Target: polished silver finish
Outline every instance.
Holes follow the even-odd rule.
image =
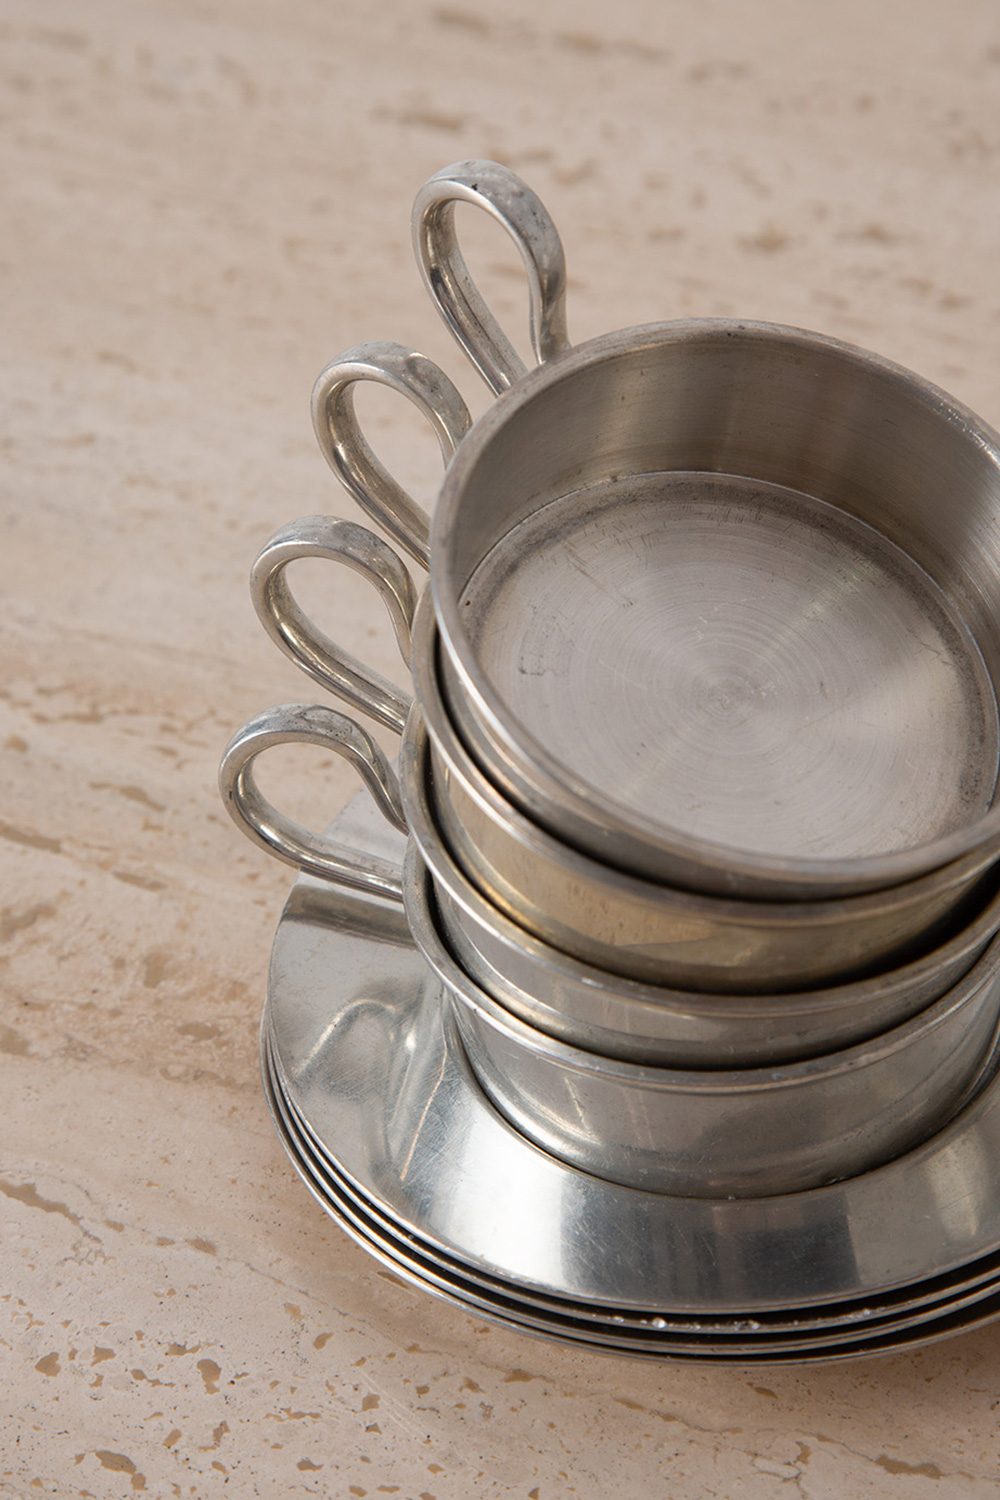
[[[444,843],[482,895],[533,936],[600,969],[648,983],[716,993],[771,993],[842,982],[861,974],[892,968],[936,946],[970,915],[968,905],[990,859],[984,850],[901,886],[825,901],[748,901],[694,893],[639,878],[596,861],[552,836],[518,811],[475,766],[453,726],[439,686],[432,614],[422,601],[415,624],[413,663],[417,694],[435,750],[429,767],[419,724],[410,722],[400,759],[408,818],[418,818],[426,857],[433,863],[433,844]],[[421,817],[418,805],[426,798],[431,806]]]
[[[999,1131],[996,1088],[997,945],[983,929],[998,898],[992,879],[954,908],[945,942],[904,969],[809,994],[700,995],[701,1017],[680,993],[593,968],[531,936],[475,890],[449,854],[466,840],[479,881],[495,899],[520,820],[557,853],[650,889],[759,913],[784,898],[816,920],[842,896],[914,885],[936,870],[956,902],[1000,847],[997,777],[997,438],[939,392],[875,357],[799,331],[717,321],[629,330],[571,351],[566,338],[562,246],[538,198],[495,163],[463,163],[436,176],[414,208],[417,255],[443,315],[501,400],[474,429],[456,390],[431,362],[399,345],[360,345],[323,373],[313,399],[317,434],[329,462],[389,535],[431,570],[444,637],[429,718],[439,711],[458,752],[426,751],[415,710],[404,731],[403,775],[448,881],[424,867],[412,841],[400,878],[404,805],[392,769],[358,726],[327,709],[291,704],[254,719],[228,746],[219,779],[230,813],[260,844],[302,869],[275,942],[262,1042],[266,1088],[287,1150],[316,1197],[360,1243],[415,1284],[519,1330],[606,1351],[704,1362],[817,1360],[904,1349],[992,1318],[1000,1311]],[[254,569],[254,602],[269,633],[317,681],[398,731],[410,699],[318,634],[291,594],[285,571],[298,556],[332,557],[374,578],[407,658],[416,595],[404,565],[365,529],[313,516],[274,537]],[[375,379],[414,399],[438,433],[454,504],[429,545],[427,518],[370,453],[352,411],[356,380]],[[263,799],[251,774],[258,753],[287,741],[323,744],[356,762],[388,824],[362,798],[322,836],[294,826]],[[528,374],[484,304],[457,249],[452,207],[463,199],[483,206],[514,234],[529,274],[536,371]],[[905,993],[913,1017],[841,1052],[822,1027],[855,1024],[866,984],[876,1005]],[[766,1065],[735,1068],[697,1023],[740,1020],[743,1001],[760,1012],[743,1038]],[[501,839],[470,837],[460,775],[508,809]],[[594,924],[564,886],[541,914],[589,941]],[[708,1070],[657,1052],[674,1028]],[[781,1029],[771,1049],[762,1034],[784,1002],[805,1027]],[[938,1000],[928,992],[967,957],[973,968]],[[912,936],[927,947],[939,940],[930,907]],[[792,1057],[815,1020],[815,1057]],[[413,951],[411,927],[447,984]],[[602,987],[612,1007],[586,1011]]]
[[[987,902],[938,948],[907,964],[836,987],[779,994],[716,994],[644,984],[596,968],[532,936],[482,896],[451,857],[445,842],[428,831],[429,810],[425,802],[414,817],[418,840],[434,877],[436,907],[443,941],[472,981],[510,1012],[549,1035],[586,1050],[627,1060],[695,1068],[725,1068],[776,1064],[810,1057],[872,1038],[921,1011],[963,979],[1000,929],[1000,889],[992,878]]]
[[[549,1035],[583,1049],[626,1060],[679,1067],[728,1068],[776,1064],[808,1058],[877,1036],[947,993],[988,946],[999,919],[1000,897],[996,894],[977,918],[941,948],[908,965],[838,987],[775,995],[714,995],[647,985],[606,974],[531,937],[483,900],[455,866],[439,861],[435,875],[437,908],[443,940],[471,980],[510,1012]]]
[[[684,887],[746,897],[817,898],[884,887],[914,878],[978,847],[994,858],[1000,846],[1000,806],[993,808],[998,756],[995,684],[1000,678],[1000,620],[994,604],[1000,575],[1000,448],[996,434],[939,390],[887,361],[829,338],[770,325],[715,319],[625,329],[559,354],[514,381],[467,435],[446,476],[432,527],[431,582],[444,645],[443,670],[451,715],[488,776],[536,822],[606,862]],[[526,245],[514,178],[471,162],[443,175],[477,183],[476,197]],[[476,345],[476,317],[463,315],[440,270],[428,282],[466,348]],[[421,210],[424,265],[453,264],[453,232],[434,247],[438,218]]]
[[[997,1305],[998,1270],[994,1257],[986,1257],[955,1277],[932,1278],[912,1290],[886,1294],[868,1304],[841,1304],[807,1313],[759,1313],[751,1318],[685,1318],[684,1314],[652,1315],[564,1302],[504,1283],[427,1247],[380,1213],[378,1207],[346,1181],[290,1102],[272,1046],[266,1013],[261,1040],[263,1084],[275,1125],[296,1170],[318,1202],[362,1248],[417,1287],[483,1317],[523,1332],[628,1356],[694,1362],[783,1363],[850,1358],[920,1345],[990,1320]]]
[[[390,475],[368,446],[357,424],[353,401],[355,384],[360,381],[372,381],[395,390],[407,397],[427,418],[438,439],[444,461],[448,463],[472,422],[460,393],[437,365],[416,351],[391,341],[374,341],[345,351],[322,372],[314,387],[312,405],[314,428],[321,449],[334,471],[361,506],[417,561],[427,567],[429,518]]]
[[[569,1315],[643,1335],[690,1333],[694,1358],[701,1337],[796,1334],[842,1327],[854,1353],[866,1352],[865,1324],[938,1303],[940,1327],[925,1326],[926,1337],[968,1326],[965,1313],[948,1314],[949,1300],[981,1289],[980,1315],[996,1316],[991,1298],[1000,1250],[1000,1091],[993,1080],[945,1130],[911,1153],[840,1184],[770,1199],[712,1200],[672,1197],[621,1187],[566,1167],[513,1131],[486,1100],[469,1069],[442,988],[414,949],[399,908],[299,877],[275,937],[264,1029],[270,1068],[298,1121],[297,1145],[333,1174],[350,1203],[375,1213],[378,1230],[396,1250],[412,1253],[416,1284],[424,1269],[453,1270],[458,1282],[448,1296],[466,1306],[461,1276],[499,1299],[493,1308],[504,1322],[520,1302],[535,1314],[552,1313],[551,1337],[573,1336],[572,1325],[559,1325],[553,1302]],[[333,837],[367,843],[381,858],[398,858],[404,844],[360,797],[330,830]],[[910,1334],[872,1334],[869,1351],[907,1346]]]
[[[847,985],[804,993],[720,996],[638,983],[594,967],[532,937],[484,900],[456,864],[433,816],[427,736],[417,709],[413,712],[402,745],[406,820],[438,885],[442,924],[450,951],[459,959],[470,980],[517,1017],[553,1037],[611,1058],[705,1068],[789,1063],[876,1036],[923,1009],[952,988],[988,944],[1000,920],[1000,899],[994,881],[965,922],[932,952],[908,964]],[[351,721],[332,711],[294,705],[259,716],[233,739],[220,773],[227,805],[244,830],[272,854],[331,881],[402,899],[415,921],[412,881],[405,888],[401,872],[378,857],[291,825],[261,798],[248,773],[254,757],[276,743],[311,742],[343,754],[345,740],[378,805],[394,827],[406,827],[396,774],[362,731],[350,734]],[[867,904],[879,899],[877,893],[856,900]],[[792,912],[813,910],[793,905]]]
[[[529,285],[531,343],[539,364],[568,349],[565,308],[566,274],[562,244],[548,213],[533,191],[508,169],[489,161],[478,160],[453,164],[434,175],[417,194],[412,215],[414,248],[425,282],[448,325],[491,389],[497,394],[515,384],[525,374],[525,366],[491,314],[469,273],[458,246],[454,225],[454,204],[465,201],[487,211],[510,233],[522,255]]]
[[[995,1290],[1000,1261],[996,1255],[978,1258],[972,1265],[887,1292],[865,1304],[855,1300],[819,1304],[815,1308],[759,1309],[750,1320],[672,1311],[652,1319],[646,1311],[572,1301],[525,1285],[514,1286],[414,1236],[382,1210],[379,1204],[341,1174],[334,1154],[295,1106],[273,1046],[267,1006],[261,1026],[261,1061],[265,1087],[278,1129],[309,1174],[311,1186],[333,1198],[382,1250],[408,1258],[421,1271],[506,1301],[541,1317],[571,1318],[578,1327],[595,1329],[601,1336],[630,1339],[634,1333],[672,1337],[697,1333],[700,1347],[717,1338],[721,1343],[740,1338],[750,1349],[763,1350],[773,1341],[848,1339],[861,1334],[868,1337],[891,1321],[893,1327],[908,1326],[913,1320],[936,1316],[959,1301]]]
[[[988,501],[995,466],[991,435],[939,392],[876,357],[794,330],[717,322],[628,330],[566,354],[559,239],[531,190],[494,163],[465,163],[439,174],[417,200],[415,235],[428,282],[465,346],[489,348],[494,385],[513,387],[474,432],[489,448],[474,478],[504,491],[465,502],[463,481],[446,481],[445,495],[458,493],[435,572],[469,564],[457,598],[434,585],[446,639],[444,671],[452,714],[481,762],[534,819],[612,863],[695,888],[796,898],[889,885],[943,863],[977,843],[993,858],[1000,832],[982,822],[997,780],[997,728],[992,680],[996,630],[988,609],[967,628],[988,577],[932,582],[945,537],[939,536],[943,469],[980,469],[979,490]],[[359,345],[320,378],[315,406],[321,446],[353,492],[416,558],[427,561],[425,518],[370,455],[347,399],[356,378],[380,379],[417,400],[439,432],[446,461],[468,425],[464,405],[437,367],[400,345]],[[524,377],[471,282],[456,246],[451,212],[457,198],[481,204],[512,230],[531,272],[536,352],[549,368]],[[500,695],[527,736],[509,736],[456,656],[454,625],[500,682]],[[899,430],[909,466],[897,475],[886,450],[886,429]],[[854,452],[854,407],[865,407],[872,451]],[[900,484],[924,482],[911,536]],[[725,438],[700,433],[706,410],[724,419]],[[669,792],[671,822],[662,823],[657,799]],[[705,463],[713,444],[731,456]],[[537,431],[548,410],[552,438]],[[763,473],[750,461],[764,445]]]
[[[964,926],[989,854],[980,850],[903,886],[825,902],[751,902],[693,893],[635,877],[587,857],[531,822],[481,773],[452,726],[439,683],[434,617],[427,594],[416,611],[404,567],[387,546],[362,527],[311,516],[282,529],[260,554],[252,573],[254,599],[272,637],[313,679],[395,729],[408,700],[406,695],[343,654],[312,625],[284,586],[284,569],[296,556],[317,555],[344,562],[366,576],[386,599],[435,744],[430,813],[419,820],[426,859],[434,864],[433,843],[442,839],[484,896],[533,936],[593,966],[640,982],[717,993],[775,992],[843,981],[877,968],[885,970],[939,945],[956,925]],[[427,779],[421,727],[416,723],[405,740],[400,761],[416,802]]]
[[[636,817],[668,818],[680,835],[779,857],[854,858],[930,841],[986,811],[997,779],[996,709],[992,686],[970,634],[925,573],[854,517],[781,487],[729,476],[675,473],[631,476],[583,487],[527,517],[494,546],[461,595],[462,618],[481,670],[511,721],[525,730],[580,783],[607,790]]]
[[[798,1191],[862,1172],[914,1146],[954,1114],[974,1086],[992,1050],[1000,1007],[1000,943],[995,944],[958,987],[910,1020],[862,1044],[800,1062],[735,1070],[680,1070],[616,1060],[557,1041],[512,1015],[475,985],[450,954],[437,928],[431,879],[411,847],[404,874],[406,913],[414,940],[453,996],[459,1030],[471,1065],[486,1093],[517,1129],[545,1150],[583,1170],[630,1186],[697,1197],[760,1197]]]
[[[270,638],[314,680],[380,723],[401,733],[412,701],[409,695],[356,659],[323,634],[304,613],[289,586],[286,571],[291,563],[310,556],[339,561],[371,580],[387,607],[404,662],[409,666],[416,592],[408,570],[394,550],[367,528],[344,520],[321,515],[307,516],[285,526],[269,539],[255,560],[250,577],[250,593],[256,612]]]
[[[346,716],[324,706],[295,704],[277,706],[256,716],[232,737],[224,752],[219,771],[219,788],[224,804],[239,829],[266,851],[289,865],[347,887],[398,900],[403,899],[399,868],[376,855],[350,848],[326,835],[313,833],[274,808],[262,794],[252,773],[256,757],[279,744],[312,744],[328,750],[350,761],[361,777],[380,812],[394,828],[406,829],[396,776],[380,748],[363,729]]]

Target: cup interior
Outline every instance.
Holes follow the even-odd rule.
[[[526,377],[475,425],[445,479],[432,537],[432,583],[452,696],[516,762],[511,775],[564,787],[599,819],[609,810],[639,834],[733,850],[743,862],[872,863],[921,850],[921,869],[943,862],[993,807],[997,785],[1000,615],[995,606],[1000,570],[1000,452],[995,434],[933,386],[887,362],[836,341],[767,325],[706,322],[626,330],[583,346]]]

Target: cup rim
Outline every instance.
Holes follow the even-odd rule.
[[[832,358],[905,389],[911,401],[965,434],[969,442],[989,454],[1000,472],[1000,434],[942,388],[893,361],[846,341],[795,327],[743,319],[685,319],[639,325],[604,334],[558,354],[532,370],[501,395],[473,425],[450,464],[438,498],[431,531],[430,582],[441,647],[467,701],[492,742],[502,744],[516,762],[520,775],[539,795],[555,822],[562,813],[582,818],[601,833],[630,841],[655,856],[676,857],[711,874],[713,885],[737,895],[766,894],[769,890],[812,899],[891,887],[961,859],[989,842],[1000,848],[1000,801],[960,828],[925,843],[887,853],[836,858],[769,854],[741,849],[650,822],[574,774],[514,717],[480,668],[458,605],[464,582],[453,577],[450,557],[464,493],[490,443],[517,414],[581,371],[614,358],[675,345],[717,344],[732,347],[733,341],[776,343]]]

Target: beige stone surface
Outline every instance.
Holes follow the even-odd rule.
[[[840,0],[478,1],[0,0],[3,339],[0,897],[1,1096],[0,1495],[215,1496],[585,1497],[984,1500],[998,1491],[999,1336],[988,1329],[909,1356],[804,1370],[652,1368],[516,1337],[399,1285],[345,1238],[298,1185],[268,1121],[256,1074],[256,1034],[270,942],[290,878],[235,833],[217,801],[214,772],[227,735],[257,708],[310,695],[255,624],[244,583],[254,552],[278,524],[313,511],[355,514],[314,448],[308,394],[324,362],[362,338],[397,337],[440,359],[481,409],[484,400],[422,293],[408,243],[408,205],[423,179],[446,162],[478,154],[506,160],[542,193],[568,246],[572,337],[677,314],[737,314],[805,325],[863,343],[936,379],[994,423],[1000,418],[1000,14],[989,0]],[[317,573],[312,596],[348,646],[394,671],[390,633],[360,581]],[[433,494],[438,459],[417,417],[375,396],[365,405],[373,439],[422,494]],[[353,790],[348,772],[305,757],[274,767],[274,783],[302,815],[322,824]],[[467,225],[472,258],[501,313],[519,327],[525,302],[513,253],[489,225]]]

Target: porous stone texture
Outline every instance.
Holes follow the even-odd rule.
[[[652,1367],[516,1336],[406,1287],[347,1240],[299,1185],[269,1122],[257,1076],[256,1037],[268,952],[290,875],[240,838],[217,800],[215,770],[228,734],[260,707],[315,695],[256,625],[245,580],[255,551],[278,525],[313,511],[359,516],[318,455],[307,416],[310,385],[327,360],[360,339],[398,338],[442,362],[478,411],[487,401],[423,292],[409,246],[409,203],[424,178],[454,159],[494,156],[527,177],[553,213],[568,250],[572,338],[675,315],[736,315],[801,325],[859,342],[922,372],[995,422],[1000,416],[1000,12],[987,0],[844,0],[835,7],[785,0],[382,1],[302,0],[0,0],[0,170],[3,182],[2,678],[0,682],[2,1358],[0,1492],[5,1496],[384,1496],[413,1500],[775,1497],[983,1500],[998,1493],[999,1341],[989,1328],[904,1357],[804,1369]],[[388,674],[400,673],[388,625],[362,580],[316,567],[303,588],[333,634]],[[383,392],[359,400],[373,444],[420,495],[433,496],[440,459],[418,415]],[[348,769],[290,751],[267,782],[304,819],[322,826],[354,789]],[[520,331],[527,305],[516,254],[497,228],[462,217],[469,258],[503,321]]]

